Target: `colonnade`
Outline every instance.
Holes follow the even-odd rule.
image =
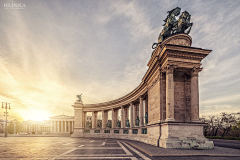
[[[199,48],[191,47],[192,40],[191,37],[185,34],[177,34],[169,37],[155,48],[147,65],[149,67],[144,76],[141,83],[132,91],[128,94],[120,98],[107,102],[95,104],[83,104],[81,97],[72,105],[74,108],[74,118],[75,124],[74,133],[70,136],[75,137],[89,137],[112,138],[128,139],[140,141],[149,144],[166,148],[191,148],[196,146],[202,149],[213,149],[213,143],[208,141],[203,135],[203,123],[199,122],[199,101],[198,74],[201,69],[201,60],[212,51]],[[86,114],[92,111],[92,130],[89,124],[86,127]],[[102,120],[102,126],[99,122],[98,119]],[[110,125],[108,120],[111,120],[112,124]],[[100,116],[100,112],[103,114]]]
[[[25,128],[27,133],[38,132],[39,130],[40,124],[26,124],[25,126],[27,127]]]
[[[102,126],[99,127],[104,129],[109,127],[106,126],[106,125],[110,119],[111,123],[111,128],[121,128],[137,127],[141,127],[146,125],[146,120],[144,119],[149,118],[146,116],[146,112],[148,112],[148,106],[147,95],[143,95],[145,96],[140,96],[139,98],[132,102],[131,102],[127,105],[111,109],[105,110],[96,111],[92,111],[92,129],[99,128],[97,125],[98,120],[103,120],[102,121]],[[85,111],[84,110],[82,119],[83,119],[84,128],[87,128],[86,121],[86,116],[89,111]],[[97,116],[100,111],[102,115],[101,118],[102,119],[98,119],[98,116]],[[120,125],[121,123],[120,127],[116,125],[118,120],[121,122]],[[136,121],[137,117],[140,121],[138,125],[136,122]],[[129,127],[127,125],[126,127],[127,119],[129,123]]]
[[[51,121],[51,132],[73,132],[74,128],[74,121]]]
[[[41,127],[41,132],[50,132],[51,130],[51,128],[49,127]]]

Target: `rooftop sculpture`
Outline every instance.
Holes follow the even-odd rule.
[[[77,95],[78,100],[81,102],[82,102],[82,93],[81,95]]]
[[[181,16],[180,14],[181,8],[177,7],[167,12],[168,14],[164,21],[165,23],[162,25],[164,26],[158,38],[158,43],[154,43],[152,46],[153,49],[155,49],[159,43],[160,45],[164,40],[165,39],[170,36],[174,34],[182,33],[189,34],[193,23],[190,23],[191,15],[186,11],[182,12]],[[176,16],[179,16],[179,18],[177,21]]]

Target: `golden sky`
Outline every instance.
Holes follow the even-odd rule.
[[[9,112],[9,119],[17,118],[21,120],[41,120],[61,114],[73,115],[73,109],[71,105],[75,102],[77,94],[83,94],[83,100],[84,104],[93,103],[98,103],[113,100],[127,94],[139,85],[147,69],[147,63],[150,58],[152,51],[151,47],[152,43],[157,42],[157,38],[162,28],[163,21],[167,15],[167,11],[177,6],[181,7],[182,11],[187,10],[192,16],[193,27],[190,35],[193,39],[193,46],[213,50],[207,58],[202,62],[203,70],[200,74],[200,114],[215,114],[223,111],[227,112],[240,111],[240,56],[239,51],[240,47],[239,32],[240,21],[236,21],[240,15],[239,11],[240,7],[239,1],[234,1],[230,3],[223,1],[199,1],[195,2],[189,1],[98,1],[91,2],[86,0],[80,1],[20,1],[27,6],[23,9],[5,9],[3,4],[7,2],[1,1],[0,18],[0,96],[1,102],[10,102],[12,108]],[[0,119],[4,118],[2,113]]]

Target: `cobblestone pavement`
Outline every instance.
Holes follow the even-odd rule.
[[[121,159],[128,160],[143,160],[153,160],[162,159],[167,160],[178,159],[182,160],[189,159],[195,160],[200,159],[220,160],[229,159],[240,159],[240,150],[236,149],[229,149],[220,147],[216,147],[212,150],[192,150],[170,149],[166,149],[153,146],[145,144],[140,142],[124,140],[116,139],[107,139],[85,138],[56,137],[7,137],[9,138],[0,137],[0,159],[53,159],[110,159],[117,160]]]

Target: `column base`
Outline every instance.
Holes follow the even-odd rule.
[[[202,122],[198,119],[194,119],[196,120],[191,120],[191,122]]]
[[[159,142],[159,146],[165,148],[175,148],[194,149],[213,149],[214,147],[213,141],[210,141],[204,137],[203,133],[203,129],[204,123],[192,123],[194,122],[188,123],[184,123],[178,122],[180,123],[170,122],[166,122],[159,125],[161,125],[161,136]]]
[[[165,120],[166,122],[175,121],[175,119],[173,118],[168,118]]]
[[[82,128],[74,128],[74,132],[71,136],[72,138],[83,137],[84,129]]]
[[[182,139],[173,138],[169,139],[160,139],[159,142],[159,147],[168,148],[173,148],[190,149],[213,149],[214,147],[213,141],[209,141],[208,139],[204,138],[200,139],[190,138]]]

